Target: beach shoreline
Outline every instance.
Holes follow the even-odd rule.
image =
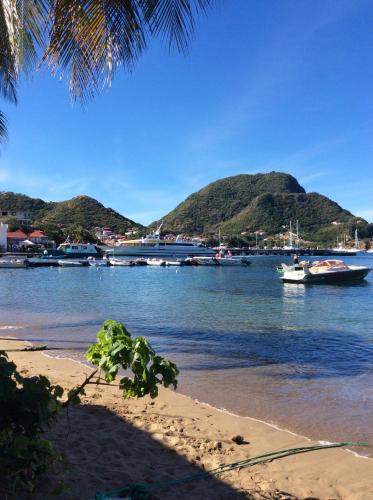
[[[110,491],[134,481],[147,483],[151,474],[151,480],[170,480],[198,471],[211,469],[223,463],[229,463],[272,451],[317,443],[290,431],[277,428],[272,424],[248,417],[242,417],[200,402],[171,390],[161,389],[159,397],[152,402],[148,397],[137,400],[123,400],[117,387],[89,386],[80,406],[69,411],[69,438],[66,442],[66,416],[62,415],[49,436],[56,450],[64,454],[69,465],[65,480],[70,492],[61,498],[93,498],[96,491]],[[330,449],[290,457],[228,473],[218,479],[200,481],[178,488],[177,498],[273,498],[364,499],[373,497],[373,460],[355,456],[346,450]],[[24,375],[43,374],[66,389],[76,386],[90,371],[88,366],[71,359],[54,358],[41,352],[13,352],[8,354]],[[11,349],[23,347],[26,342],[1,340],[0,349]],[[241,435],[248,443],[240,446],[231,440],[234,435]],[[176,498],[172,487],[162,491],[162,498]],[[37,495],[45,498],[47,485],[43,484]],[[149,467],[149,461],[156,462],[156,466]],[[124,433],[127,439],[118,439]],[[111,460],[100,460],[105,456]],[[133,434],[139,435],[133,441]]]

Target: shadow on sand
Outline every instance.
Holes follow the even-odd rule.
[[[63,453],[67,463],[67,470],[57,479],[63,479],[69,490],[56,498],[62,500],[94,499],[96,492],[108,492],[119,489],[134,483],[148,484],[176,479],[184,476],[197,474],[203,471],[202,466],[190,462],[182,455],[160,442],[164,435],[137,428],[137,421],[139,426],[143,423],[144,413],[131,412],[128,408],[124,413],[131,413],[132,422],[127,421],[105,407],[88,404],[73,408],[61,417],[47,437],[51,440],[56,451]],[[281,496],[261,496],[253,492],[235,490],[211,474],[206,479],[164,488],[155,491],[150,498],[176,500],[197,499],[230,500],[268,498],[285,498]],[[32,496],[33,500],[49,498],[52,489],[56,482],[56,478],[52,477],[44,481]],[[221,462],[230,462],[224,458]]]

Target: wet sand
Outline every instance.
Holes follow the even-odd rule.
[[[111,491],[135,482],[150,484],[162,480],[170,480],[271,451],[313,444],[308,439],[274,427],[254,419],[232,415],[169,390],[161,390],[158,399],[123,400],[117,387],[88,385],[82,405],[63,412],[49,436],[56,450],[65,454],[66,467],[61,475],[69,490],[58,498],[65,499],[90,499],[99,491]],[[223,475],[155,491],[153,498],[172,499],[219,499],[260,498],[339,499],[353,500],[373,498],[373,460],[354,456],[350,451],[339,450],[323,450],[285,458],[268,463],[227,473]],[[31,353],[17,353],[9,353],[24,375],[44,374],[67,389],[77,385],[91,372],[89,367],[68,359],[55,359],[39,352]],[[51,474],[45,477],[32,499],[48,498],[57,478]],[[0,341],[0,349],[22,347],[24,343],[16,341]],[[242,435],[248,443],[239,445],[232,441],[234,435]]]

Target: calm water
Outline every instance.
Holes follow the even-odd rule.
[[[0,333],[41,340],[59,346],[76,346],[78,358],[88,342],[94,341],[96,333],[105,318],[121,320],[134,335],[147,335],[157,349],[177,362],[182,372],[179,391],[242,415],[254,416],[317,439],[367,440],[373,444],[373,273],[362,284],[347,286],[325,285],[283,285],[273,267],[284,259],[277,257],[253,257],[250,268],[185,267],[180,269],[139,267],[131,268],[78,268],[1,269]],[[349,258],[348,263],[373,265],[373,257]],[[8,325],[19,329],[7,329]]]

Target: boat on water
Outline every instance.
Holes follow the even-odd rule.
[[[93,257],[88,257],[87,260],[89,265],[93,267],[107,267],[109,264],[109,262],[107,258],[105,257],[101,259],[100,259]]]
[[[166,261],[162,259],[152,258],[146,260],[147,265],[152,266],[164,266],[166,265]]]
[[[89,243],[85,244],[79,243],[71,243],[67,241],[58,246],[58,248],[54,251],[52,251],[52,255],[60,257],[61,256],[72,259],[78,259],[91,257],[96,258],[102,258],[101,250],[94,244]]]
[[[65,259],[61,259],[57,261],[60,267],[80,267],[85,266],[88,264],[79,260],[71,260]]]
[[[217,266],[218,264],[217,259],[214,257],[195,257],[194,260],[198,265],[211,266]]]
[[[124,240],[113,247],[112,252],[114,256],[133,256],[156,257],[173,257],[214,256],[214,250],[205,246],[198,240],[186,240],[180,235],[171,240],[161,238],[160,233],[163,224],[159,224],[161,225],[153,232],[142,238],[133,240]]]
[[[5,258],[4,259],[0,259],[0,268],[9,268],[7,269],[14,268],[25,268],[29,267],[29,263],[28,259],[27,259]]]
[[[131,260],[120,259],[116,258],[110,258],[109,261],[109,265],[112,266],[126,266],[126,267],[135,265],[135,262]]]
[[[365,278],[371,270],[371,268],[365,266],[347,265],[341,260],[323,260],[319,261],[314,261],[308,264],[302,263],[292,266],[290,270],[285,270],[281,278],[283,282],[290,283],[338,283],[359,281]]]
[[[166,266],[181,266],[185,263],[183,261],[179,260],[166,260],[165,263]]]

